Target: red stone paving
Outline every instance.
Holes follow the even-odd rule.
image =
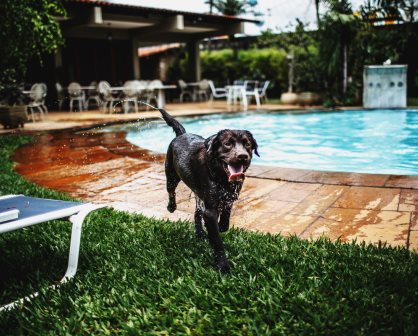
[[[339,173],[327,173],[285,168],[254,166],[249,170],[241,195],[234,208],[231,222],[233,226],[250,230],[286,235],[296,235],[303,238],[316,238],[322,235],[345,241],[357,240],[375,243],[382,241],[394,246],[405,246],[411,249],[418,249],[418,185],[416,177],[401,177],[382,175]],[[106,204],[120,210],[138,212],[158,218],[193,220],[194,197],[186,185],[180,184],[178,191],[178,209],[173,215],[166,211],[167,198],[163,162],[165,157],[137,147],[126,141],[124,132],[104,133],[63,133],[40,135],[35,143],[20,148],[12,159],[17,163],[15,169],[27,179],[39,185],[64,192],[81,199]]]

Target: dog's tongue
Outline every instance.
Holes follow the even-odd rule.
[[[228,165],[228,170],[230,174],[229,173],[228,181],[231,182],[240,182],[244,180],[245,176],[244,172],[243,171],[243,167],[242,165],[238,166],[234,166]]]

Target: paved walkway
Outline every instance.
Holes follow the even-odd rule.
[[[312,171],[258,166],[253,166],[248,173],[240,199],[236,204],[232,217],[233,226],[250,230],[295,235],[305,238],[326,235],[332,239],[353,240],[377,243],[383,241],[395,246],[405,246],[411,249],[418,249],[418,177],[337,173],[324,173]],[[13,159],[17,162],[16,171],[34,183],[63,192],[82,199],[108,204],[118,209],[141,213],[159,218],[192,220],[194,201],[190,192],[183,184],[178,187],[178,209],[173,215],[166,211],[167,198],[163,165],[164,156],[141,149],[127,142],[123,132],[109,133],[78,133],[62,132],[46,134],[39,137],[36,143],[23,147],[16,152]]]

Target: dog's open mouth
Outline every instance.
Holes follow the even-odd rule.
[[[227,174],[229,183],[230,182],[243,182],[243,181],[245,178],[244,168],[243,165],[236,165],[224,164],[224,168]]]

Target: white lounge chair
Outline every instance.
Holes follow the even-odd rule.
[[[268,101],[267,92],[268,86],[269,88],[270,81],[267,80],[261,84],[261,87],[257,88],[259,94],[260,100],[263,99],[265,99],[266,103]]]
[[[20,229],[53,220],[60,219],[68,219],[72,224],[72,230],[67,271],[59,283],[64,283],[73,278],[77,271],[81,234],[82,226],[85,218],[90,212],[105,206],[97,205],[90,203],[63,201],[30,197],[22,195],[7,195],[5,196],[0,196],[0,234]],[[0,307],[0,311],[12,309],[18,305],[30,300],[39,295],[36,291],[35,293]]]
[[[211,102],[216,98],[226,98],[228,94],[226,88],[216,88],[212,80],[210,80],[208,81],[209,87],[211,92],[209,101]]]

